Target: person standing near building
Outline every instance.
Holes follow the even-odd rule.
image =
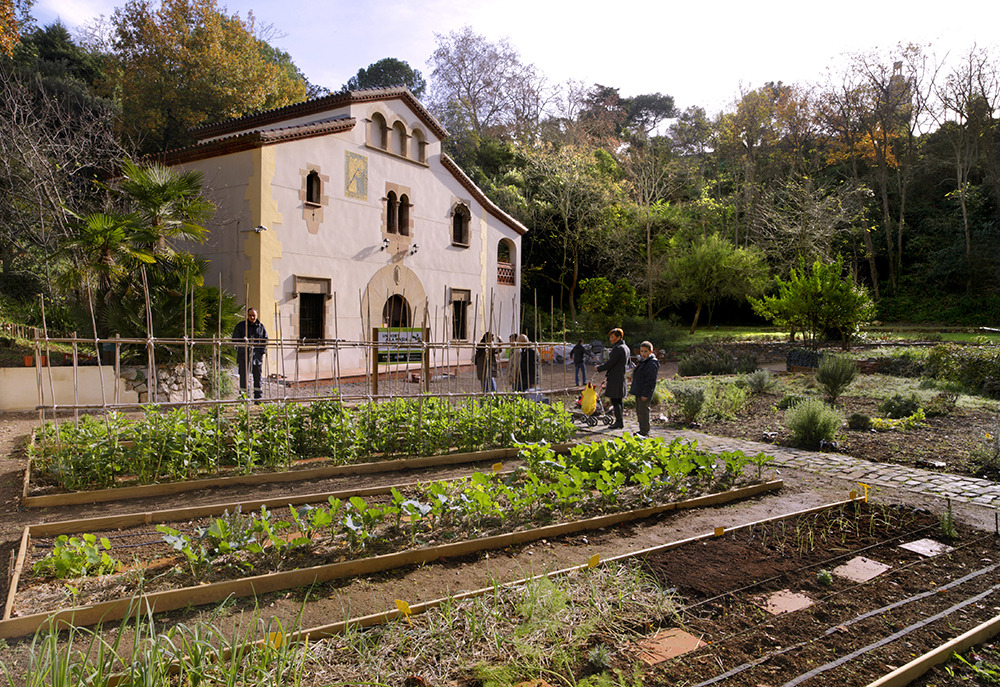
[[[586,368],[585,361],[586,351],[582,339],[579,339],[575,346],[570,350],[570,355],[574,364],[575,382],[576,387],[581,385],[581,375],[582,377],[582,384],[587,384],[586,373]]]
[[[606,386],[605,395],[611,399],[615,417],[615,421],[608,429],[623,429],[623,399],[627,392],[626,371],[630,356],[629,348],[624,342],[622,329],[616,328],[609,331],[609,340],[611,344],[608,360],[596,367],[597,372],[606,371]]]
[[[239,370],[240,388],[242,393],[247,394],[247,381],[248,371],[252,374],[254,387],[254,399],[260,399],[262,395],[261,379],[262,375],[263,363],[268,337],[265,326],[258,320],[258,314],[255,308],[249,308],[245,319],[235,326],[232,336],[233,341],[237,344],[237,362]]]
[[[629,392],[636,397],[636,412],[639,428],[638,434],[645,437],[649,435],[650,429],[650,421],[649,417],[650,403],[655,390],[658,373],[659,362],[654,353],[652,345],[649,341],[643,341],[639,347],[640,359],[633,372],[632,383]]]
[[[474,361],[477,378],[480,382],[482,391],[486,393],[497,391],[496,378],[498,366],[498,352],[492,332],[486,332],[480,342],[476,345]]]
[[[523,392],[536,387],[537,354],[531,344],[529,338],[526,334],[522,334],[518,337],[517,352],[517,365],[516,376],[513,390],[519,392]]]

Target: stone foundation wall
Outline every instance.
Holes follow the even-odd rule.
[[[176,403],[187,401],[198,401],[206,399],[205,388],[209,375],[209,366],[204,362],[196,362],[190,371],[182,364],[157,368],[156,401]],[[126,389],[137,393],[140,403],[150,402],[150,382],[147,378],[147,369],[143,367],[122,367],[121,378],[125,381]]]

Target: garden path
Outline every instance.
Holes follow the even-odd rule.
[[[773,466],[798,469],[826,476],[886,489],[907,491],[914,494],[957,501],[988,508],[1000,509],[1000,484],[986,479],[951,474],[907,466],[869,461],[833,452],[816,452],[764,443],[711,435],[691,430],[678,430],[653,425],[652,434],[670,440],[681,438],[688,441],[696,440],[699,446],[716,451],[731,451],[740,450],[749,455],[764,452],[775,457]],[[637,425],[627,419],[625,431],[637,432]],[[610,433],[605,430],[596,432],[600,434]]]

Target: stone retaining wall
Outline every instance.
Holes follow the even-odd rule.
[[[206,396],[204,389],[209,377],[209,366],[204,362],[195,362],[190,371],[182,364],[161,367],[157,368],[157,379],[155,399],[158,401],[175,403],[179,402],[204,400]],[[147,369],[138,367],[122,367],[120,376],[125,382],[127,390],[137,392],[140,404],[150,401],[150,383],[147,377]]]

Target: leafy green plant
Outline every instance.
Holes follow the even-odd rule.
[[[913,392],[907,397],[897,393],[881,401],[878,407],[880,413],[888,418],[899,419],[911,416],[919,410],[921,406],[920,398]]]
[[[60,535],[56,539],[51,552],[35,563],[33,567],[34,572],[41,574],[50,574],[60,578],[71,578],[92,575],[99,575],[114,572],[120,569],[121,563],[107,554],[111,547],[110,540],[105,537],[99,539],[93,534],[88,533],[78,537],[70,537],[66,535]]]
[[[816,577],[817,583],[823,586],[828,587],[833,585],[833,577],[830,571],[823,569],[817,571]]]
[[[880,432],[896,430],[906,431],[918,427],[922,426],[925,415],[923,409],[918,409],[913,415],[903,418],[897,419],[876,417],[871,419],[872,428]]]
[[[819,399],[811,398],[805,400],[786,411],[785,416],[785,423],[792,434],[792,441],[795,445],[807,448],[815,448],[819,446],[821,440],[832,441],[842,423],[842,419],[839,413]]]
[[[952,540],[957,539],[958,534],[954,517],[951,500],[948,498],[946,510],[940,515],[940,527],[943,538]]]
[[[785,394],[774,406],[779,410],[786,410],[796,405],[802,401],[804,397],[797,395]]]
[[[854,380],[858,373],[857,363],[851,358],[847,356],[826,355],[822,358],[816,373],[816,379],[826,394],[827,399],[833,404],[846,389]]]
[[[155,529],[163,535],[163,540],[174,550],[182,554],[187,564],[192,577],[197,578],[211,567],[211,559],[205,546],[188,535],[174,528],[161,524]]]

